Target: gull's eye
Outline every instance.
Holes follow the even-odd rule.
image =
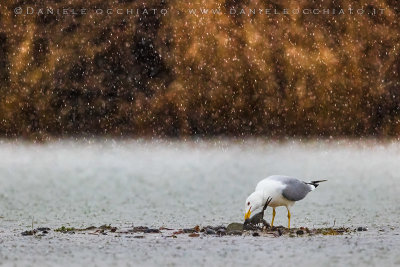
[[[250,202],[248,202],[247,204],[249,207],[250,203]]]

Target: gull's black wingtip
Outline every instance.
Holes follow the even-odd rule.
[[[308,183],[306,183],[315,186],[313,187],[318,187],[319,183],[328,181],[326,180],[318,180],[316,181],[312,181]]]

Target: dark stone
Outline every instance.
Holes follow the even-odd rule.
[[[302,230],[297,230],[296,233],[298,235],[303,235],[304,233],[304,231]]]
[[[206,234],[212,234],[213,235],[217,233],[214,229],[208,228],[205,230]]]
[[[247,222],[246,223],[247,219],[243,225],[243,230],[258,230],[258,227],[257,226]]]
[[[361,226],[357,228],[357,231],[366,231],[369,230],[365,227],[361,227]]]
[[[255,232],[251,235],[255,237],[257,237],[261,235],[257,232]]]
[[[226,235],[226,229],[222,228],[220,228],[217,230],[217,234],[222,235]]]
[[[156,229],[148,229],[143,232],[145,233],[160,233],[160,230]]]
[[[20,234],[23,236],[30,236],[36,234],[37,230],[28,230],[23,232]]]
[[[46,232],[52,230],[50,228],[44,227],[40,227],[35,230],[43,232],[46,231]]]
[[[231,230],[233,231],[228,231],[227,234],[230,235],[242,235],[242,231],[238,230]]]
[[[136,227],[132,227],[134,228],[130,231],[133,232],[143,232],[149,229],[148,227],[140,226]]]
[[[227,230],[226,229],[226,227],[222,225],[218,226],[211,228],[216,231],[220,230],[221,229]]]
[[[283,233],[281,229],[278,229],[277,232],[279,236],[282,236]]]

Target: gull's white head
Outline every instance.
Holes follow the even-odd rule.
[[[245,220],[249,218],[250,218],[252,212],[257,209],[263,206],[263,193],[260,191],[255,191],[246,199],[245,208]]]

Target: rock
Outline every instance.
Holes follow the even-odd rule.
[[[34,230],[28,230],[21,233],[22,236],[30,236],[36,234],[37,230],[36,229]]]
[[[129,231],[134,232],[144,232],[149,229],[148,227],[140,226],[136,227],[132,227],[134,228],[131,230]]]
[[[300,229],[301,230],[297,230],[296,233],[298,235],[303,235],[304,233],[304,231]]]
[[[211,228],[216,231],[220,230],[221,229],[227,230],[226,229],[226,227],[222,225],[218,226]]]
[[[51,230],[50,228],[46,227],[40,227],[35,230],[43,232],[47,231],[45,232],[47,232]]]
[[[160,233],[160,230],[156,229],[148,229],[143,232],[145,233]]]
[[[205,234],[209,234],[210,236],[210,234],[215,235],[217,232],[214,230],[210,228],[206,228],[205,232],[207,233]]]
[[[56,232],[67,233],[72,232],[76,230],[78,230],[73,227],[67,227],[63,226],[54,230]]]
[[[369,230],[365,227],[361,227],[361,226],[357,228],[357,231],[366,231]]]
[[[209,225],[205,227],[200,230],[202,232],[204,232],[208,229],[215,230],[213,231],[218,231],[220,229],[225,229],[226,231],[226,227],[222,225],[218,226],[211,226]]]
[[[175,230],[170,228],[164,227],[160,227],[159,230]]]
[[[230,235],[242,235],[242,231],[238,230],[231,230],[233,231],[228,231],[227,234]]]
[[[217,234],[221,236],[224,235],[226,235],[226,229],[222,228],[221,228],[217,230]]]
[[[249,223],[245,223],[244,225],[243,223],[243,230],[259,230],[259,228],[255,225]]]
[[[255,237],[257,237],[261,235],[257,232],[255,232],[251,235]]]
[[[192,237],[198,237],[201,235],[197,233],[192,233],[187,236]]]
[[[114,228],[115,228],[117,227],[113,227],[110,225],[100,225],[102,226],[98,227],[99,229],[106,230],[110,230]]]
[[[278,236],[282,236],[283,233],[281,229],[279,229],[277,230]]]
[[[243,224],[239,223],[232,223],[228,225],[226,229],[226,230],[228,233],[232,231],[238,231],[242,232],[243,230]]]
[[[202,232],[206,232],[208,228],[209,229],[215,230],[214,229],[214,227],[209,225],[203,228],[205,230]]]

